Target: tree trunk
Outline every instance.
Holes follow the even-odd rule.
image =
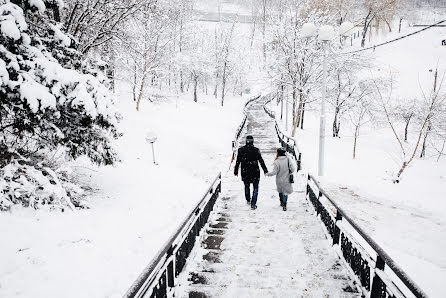
[[[398,33],[401,33],[401,29],[402,23],[403,18],[401,16],[399,19],[399,29]]]
[[[253,25],[250,44],[251,50],[253,46],[254,35],[255,37],[256,24],[256,20],[254,20]]]
[[[143,94],[145,83],[146,75],[144,74],[142,79],[141,82],[139,93],[137,101],[136,110],[139,111],[140,104]]]
[[[406,141],[407,143],[408,137],[408,129],[411,118],[411,117],[406,120],[405,128],[405,132],[404,136],[405,134],[404,141]]]
[[[266,45],[265,41],[266,25],[266,1],[268,0],[263,0],[263,26],[262,30],[263,40],[263,53],[264,59],[266,62]]]
[[[194,75],[193,80],[194,78],[194,102],[198,102],[197,93],[198,80],[198,76]]]
[[[333,137],[338,137],[338,121],[339,107],[336,107],[335,109],[335,113],[333,123],[332,133]]]
[[[183,93],[184,93],[184,86],[183,73],[184,72],[180,71],[180,92]]]
[[[226,71],[227,63],[225,62],[223,66],[222,83],[222,89],[221,96],[222,94],[221,103],[222,108],[224,105],[225,93],[226,77]]]
[[[385,21],[386,25],[387,24],[389,32],[391,33],[392,31],[390,23],[386,20]]]
[[[136,63],[135,61],[134,70],[134,76],[132,92],[133,94],[133,100],[135,101],[137,100],[136,96],[136,92],[137,78],[137,70]]]
[[[442,145],[442,147],[437,158],[437,162],[438,162],[443,154],[445,148],[446,140],[445,138]]]
[[[219,77],[217,73],[215,80],[215,85],[213,94],[215,98],[217,98],[218,88],[218,79]]]
[[[359,132],[359,126],[356,126],[355,129],[354,139],[353,154],[353,159],[357,158],[356,157],[357,140],[357,139]]]
[[[282,121],[283,117],[283,103],[284,97],[282,92],[281,99],[281,111],[280,118]]]
[[[367,33],[369,26],[369,22],[367,17],[364,22],[362,38],[361,43],[361,47],[364,47],[365,46],[365,42]]]
[[[144,57],[143,75],[142,77],[140,86],[139,91],[139,93],[137,101],[136,110],[139,111],[140,103],[143,95],[145,83],[146,78],[147,74],[147,67],[148,67],[146,59],[147,59],[146,53],[145,52]]]
[[[294,116],[295,119],[294,119],[292,135],[294,138],[296,131],[297,127],[299,126],[301,120],[301,116],[303,103],[303,96],[301,90],[299,90],[299,102],[297,111]],[[293,112],[295,108],[295,103],[293,103]]]
[[[305,128],[303,126],[304,122],[305,108],[306,103],[304,102],[302,107],[301,122],[301,129]]]
[[[426,131],[426,132],[424,136],[420,158],[424,158],[425,156],[426,146],[426,142],[429,134],[431,130],[431,125],[430,120]]]

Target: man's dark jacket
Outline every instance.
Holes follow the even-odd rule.
[[[234,172],[235,175],[237,175],[240,164],[241,164],[241,173],[242,181],[246,183],[251,183],[258,182],[260,178],[260,174],[259,163],[266,174],[268,171],[265,165],[264,161],[262,157],[259,149],[253,146],[253,144],[247,144],[239,148],[236,162]]]

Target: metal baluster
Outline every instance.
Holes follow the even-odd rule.
[[[340,211],[338,209],[336,212],[336,216],[334,224],[334,228],[333,245],[338,244],[339,244],[340,234],[340,229],[337,224],[338,221],[342,220],[342,215]]]
[[[372,283],[372,287],[370,295],[370,298],[378,298],[385,297],[385,285],[379,276],[375,272]],[[385,265],[385,261],[378,255],[377,257],[375,269],[379,269],[384,271]],[[384,291],[384,295],[383,297],[383,293]]]

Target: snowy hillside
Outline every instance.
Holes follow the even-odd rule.
[[[343,245],[335,240],[340,216],[313,212],[320,200],[305,194],[307,173],[313,175],[337,204],[367,232],[429,297],[442,297],[446,271],[446,6],[439,0],[314,1],[306,0],[119,0],[97,1],[59,0],[0,0],[0,297],[122,297],[175,231],[179,235],[149,274],[146,289],[192,297],[370,297],[379,289],[390,298],[405,281],[383,268],[378,250],[368,258],[355,252],[363,244],[354,231]],[[280,168],[280,160],[288,156],[279,147],[273,116],[262,106],[268,101],[282,130],[294,139],[302,155],[302,171],[296,175],[293,192],[289,169]],[[193,209],[219,172],[222,176],[221,194],[213,188],[206,208]],[[325,139],[325,164],[319,173],[319,139]],[[256,169],[262,154],[273,178]],[[180,232],[175,229],[192,211],[194,221]],[[248,188],[260,181],[258,207]],[[254,136],[256,148],[236,150],[247,143],[247,135]],[[234,158],[238,153],[241,175],[234,171]],[[365,265],[358,272],[350,262],[354,260]],[[321,119],[325,119],[324,136],[319,127]],[[325,118],[319,115],[325,103]],[[241,137],[233,142],[237,130]],[[409,287],[401,292],[415,292]]]
[[[428,151],[426,159],[417,158],[398,185],[391,182],[401,164],[401,152],[390,128],[372,123],[368,124],[361,128],[357,146],[357,158],[352,160],[353,142],[353,128],[348,121],[342,129],[340,138],[334,138],[330,136],[333,118],[327,114],[326,173],[322,179],[324,188],[361,226],[371,233],[375,238],[432,297],[442,297],[441,283],[446,279],[446,224],[445,217],[446,203],[444,199],[446,194],[446,159],[443,155],[437,162],[438,154],[435,150]],[[394,80],[394,94],[399,97],[409,99],[422,96],[423,92],[428,93],[433,83],[434,75],[432,68],[444,69],[446,62],[446,47],[441,47],[441,39],[446,33],[446,28],[436,28],[368,52],[369,59],[376,59],[375,65],[379,66],[379,72],[390,73]],[[316,105],[316,111],[309,111],[305,116],[304,129],[298,131],[296,138],[299,146],[303,153],[303,164],[314,176],[317,172],[318,158],[319,127],[319,111]],[[416,132],[410,132],[408,142],[413,146],[417,137]],[[380,41],[389,40],[399,35],[396,33],[382,37]],[[403,135],[404,125],[398,124],[398,133]],[[415,28],[408,28],[403,33],[413,32]],[[280,104],[276,109],[276,114],[280,116]],[[416,129],[417,123],[410,128]]]

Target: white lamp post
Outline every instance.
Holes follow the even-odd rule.
[[[307,38],[312,37],[318,35],[318,39],[323,43],[324,60],[323,58],[323,82],[322,91],[321,108],[320,121],[319,144],[318,176],[324,176],[324,167],[325,145],[325,106],[326,96],[327,74],[327,62],[328,42],[333,39],[335,35],[333,27],[328,25],[324,25],[320,27],[318,33],[314,24],[310,23],[305,23],[302,27],[302,36]],[[353,27],[353,25],[349,22],[341,24],[340,30],[342,35],[346,36]]]
[[[155,158],[154,144],[158,137],[157,136],[154,132],[148,132],[146,135],[146,141],[151,144],[152,150],[153,163],[156,165],[158,165]]]

